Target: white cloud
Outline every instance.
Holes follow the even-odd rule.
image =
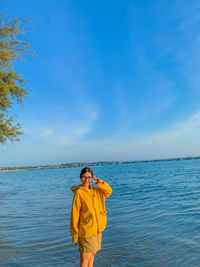
[[[37,125],[33,125],[30,127],[24,127],[23,130],[26,136],[27,135],[28,135],[40,137],[44,137],[51,136],[54,132],[53,128],[51,128],[44,126]]]
[[[5,166],[9,164],[15,165],[46,164],[66,162],[77,161],[89,161],[112,160],[128,160],[151,159],[172,157],[181,156],[193,156],[200,154],[200,145],[199,141],[200,131],[200,110],[199,110],[184,121],[178,123],[167,130],[160,132],[156,132],[151,135],[144,135],[142,132],[140,137],[129,139],[127,140],[121,135],[112,136],[106,139],[99,139],[94,141],[86,140],[81,140],[81,136],[83,136],[91,129],[92,125],[85,125],[84,129],[83,124],[79,127],[73,128],[71,132],[66,134],[61,134],[54,138],[56,133],[46,138],[41,138],[40,142],[31,144],[30,140],[19,143],[14,146],[10,146],[6,148],[2,148],[2,153],[9,151],[10,157],[6,161],[1,160],[0,164]],[[16,156],[20,154],[20,157]]]
[[[47,137],[53,135],[54,131],[53,129],[46,129],[40,133],[40,136],[43,137]]]
[[[200,55],[199,51],[200,39],[200,30],[198,26],[200,22],[200,1],[191,1],[189,2],[185,1],[183,6],[182,1],[177,1],[176,7],[174,11],[175,15],[180,21],[178,34],[182,42],[181,50],[178,48],[176,60],[180,63],[180,69],[185,78],[189,81],[193,88],[198,91],[200,90]]]
[[[102,140],[96,140],[96,142],[76,143],[80,150],[80,151],[86,149],[87,153],[85,157],[92,161],[97,160],[123,160],[146,159],[160,158],[171,157],[193,155],[200,155],[200,145],[199,141],[200,131],[200,110],[190,117],[184,121],[178,123],[169,129],[161,132],[156,132],[153,134],[144,136],[142,132],[141,135],[142,137],[133,138],[129,140],[121,139],[118,135]],[[93,155],[93,159],[88,155]]]
[[[178,123],[172,127],[168,130],[160,132],[157,132],[149,136],[144,136],[141,138],[136,138],[119,147],[123,147],[124,152],[130,155],[131,150],[135,156],[133,157],[137,158],[137,154],[144,158],[145,156],[149,158],[156,157],[174,156],[179,155],[196,154],[200,154],[200,145],[199,141],[200,131],[200,110],[184,121]]]
[[[74,118],[74,122],[71,122],[63,121],[63,124],[59,124],[58,127],[54,126],[54,131],[52,128],[52,132],[50,129],[45,131],[44,131],[42,135],[40,133],[40,136],[49,138],[45,141],[50,144],[58,146],[65,146],[70,145],[77,142],[82,138],[86,136],[91,130],[94,124],[98,118],[98,110],[91,107],[90,107],[86,109],[85,109],[83,113],[81,114],[79,120],[78,118]]]

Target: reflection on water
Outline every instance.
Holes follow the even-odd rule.
[[[200,266],[200,237],[199,233],[200,213],[200,159],[191,161],[143,163],[136,164],[97,166],[93,167],[95,174],[109,182],[113,189],[113,194],[107,199],[108,221],[107,229],[103,234],[103,243],[102,250],[96,255],[95,266],[105,266],[174,267],[196,267]],[[79,266],[79,257],[78,248],[72,244],[69,232],[69,221],[72,197],[70,187],[80,183],[79,176],[81,168],[74,168],[0,173],[0,201],[1,205],[0,224],[0,266],[12,267],[43,266]]]

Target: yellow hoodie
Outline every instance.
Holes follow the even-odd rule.
[[[99,183],[95,186],[90,186],[90,191],[85,187],[81,185],[72,187],[71,189],[74,194],[72,205],[71,215],[70,220],[70,232],[72,236],[74,244],[78,242],[78,237],[90,237],[96,235],[101,232],[105,230],[107,222],[107,218],[106,214],[107,212],[105,208],[105,200],[112,192],[111,187],[105,182],[99,179]]]

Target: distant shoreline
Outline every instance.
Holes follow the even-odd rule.
[[[89,166],[108,165],[126,164],[137,163],[155,162],[166,161],[170,161],[189,160],[200,159],[200,156],[196,156],[198,157],[191,157],[173,158],[160,159],[148,160],[144,160],[126,161],[111,161],[93,162],[88,162],[70,163],[54,165],[46,165],[36,166],[18,167],[2,167],[0,168],[0,172],[17,171],[35,170],[48,169],[65,168],[74,167]]]
[[[29,170],[27,169],[16,169],[18,168],[14,169],[8,169],[0,168],[0,172],[4,172],[15,171],[20,171]]]

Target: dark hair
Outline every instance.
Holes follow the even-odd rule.
[[[86,167],[82,169],[80,175],[80,179],[84,173],[89,172],[92,176],[93,178],[93,172],[91,168],[87,167]]]

